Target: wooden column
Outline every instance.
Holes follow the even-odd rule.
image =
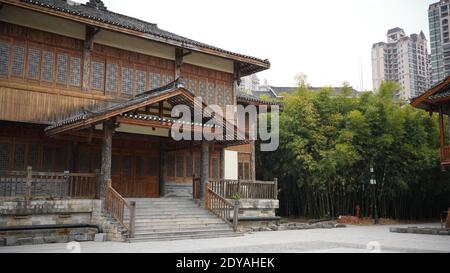
[[[200,199],[204,199],[205,186],[209,181],[209,144],[207,141],[203,140],[201,146],[201,165],[200,184],[199,191],[200,195]]]
[[[256,180],[256,147],[254,139],[250,144],[251,148],[250,169],[250,179],[252,180]]]
[[[111,173],[112,151],[112,138],[115,128],[112,121],[110,120],[103,123],[103,135],[102,152],[101,173],[101,177],[99,190],[101,199],[104,200],[106,195],[107,182],[111,179]]]
[[[175,79],[177,79],[181,77],[181,69],[183,61],[183,57],[184,57],[182,49],[176,48],[175,51]]]
[[[225,149],[226,148],[222,147],[220,149],[220,177],[221,179],[225,179]]]
[[[159,193],[160,197],[164,197],[165,195],[165,181],[164,177],[165,161],[165,144],[164,140],[161,139],[160,141],[159,162],[160,167],[159,168]]]
[[[96,33],[98,33],[99,30],[95,28],[90,26],[86,26],[83,53],[83,74],[82,87],[83,91],[88,91],[90,88],[90,81],[89,83],[90,76],[91,64],[92,56],[92,52],[94,44],[94,37]]]
[[[238,89],[241,83],[241,78],[240,63],[234,63],[234,99],[234,105],[237,105],[237,95]]]

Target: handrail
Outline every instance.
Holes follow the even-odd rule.
[[[237,198],[244,199],[271,199],[276,200],[278,196],[278,181],[275,177],[274,181],[262,181],[244,180],[240,180],[214,179],[210,180],[211,188],[217,193],[227,199],[233,199]]]
[[[206,183],[205,188],[205,207],[218,217],[222,219],[233,228],[234,231],[236,232],[238,228],[239,202],[237,199],[234,204],[223,197],[217,193],[210,187],[210,183]],[[231,217],[231,211],[233,211],[233,217]]]
[[[135,217],[136,203],[133,201],[129,202],[122,197],[112,186],[111,180],[108,180],[106,193],[105,204],[105,208],[112,216],[116,220],[123,226],[128,230],[129,235],[130,239],[134,237],[135,229]],[[126,223],[124,218],[125,210],[125,206],[129,210],[130,214],[128,223]]]
[[[15,198],[97,198],[98,191],[97,190],[99,173],[80,173],[58,172],[49,172],[33,171],[31,167],[27,167],[26,171],[0,171],[0,198],[4,199]]]

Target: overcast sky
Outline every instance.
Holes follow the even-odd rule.
[[[287,86],[294,85],[293,77],[301,72],[308,76],[308,81],[312,86],[339,85],[346,80],[359,90],[372,88],[371,63],[371,48],[373,43],[386,40],[386,33],[389,28],[398,27],[404,28],[407,34],[418,33],[421,29],[429,39],[427,10],[429,5],[437,0],[265,0],[228,0],[224,1],[198,0],[103,0],[109,10],[135,17],[157,24],[162,29],[196,40],[232,51],[264,59],[269,59],[272,65],[271,69],[257,74],[262,82],[265,78],[270,85]],[[80,3],[87,0],[75,0]]]

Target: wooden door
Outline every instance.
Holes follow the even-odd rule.
[[[154,198],[159,197],[159,159],[156,153],[150,152],[133,153],[127,152],[120,152],[118,153],[113,153],[112,160],[112,170],[111,175],[113,187],[124,197],[145,198]]]

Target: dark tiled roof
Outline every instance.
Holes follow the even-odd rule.
[[[270,98],[275,98],[276,96],[270,91],[252,91],[252,95],[256,97],[261,98],[261,96],[266,96]]]
[[[125,28],[132,30],[157,36],[162,38],[169,39],[189,45],[200,47],[223,53],[264,63],[268,66],[270,65],[269,61],[228,51],[175,34],[158,28],[157,24],[146,22],[135,18],[109,11],[105,8],[102,8],[101,4],[97,4],[97,3],[102,1],[95,0],[91,0],[86,4],[81,4],[63,0],[19,0],[23,2],[41,6],[63,12],[108,24]],[[96,4],[100,5],[99,8],[95,8]]]
[[[342,92],[342,87],[308,87],[309,90],[314,92],[318,92],[324,89],[330,89],[331,91],[331,96],[336,96]],[[299,88],[295,87],[279,87],[271,86],[272,90],[274,90],[277,95],[279,96],[283,94],[283,93],[292,94]],[[356,90],[352,88],[350,96],[355,96],[359,94],[360,93]]]
[[[75,123],[84,120],[98,116],[113,111],[125,108],[145,101],[149,99],[157,97],[161,95],[175,90],[178,86],[179,82],[177,80],[169,84],[160,88],[145,92],[139,95],[132,99],[122,102],[115,103],[111,102],[107,107],[101,106],[96,109],[92,110],[84,111],[71,117],[66,118],[61,120],[54,123],[50,126],[45,129],[45,131],[51,130],[59,127]]]
[[[279,105],[279,103],[275,102],[268,101],[246,93],[239,91],[237,94],[237,101],[240,102],[253,102],[265,105]]]

